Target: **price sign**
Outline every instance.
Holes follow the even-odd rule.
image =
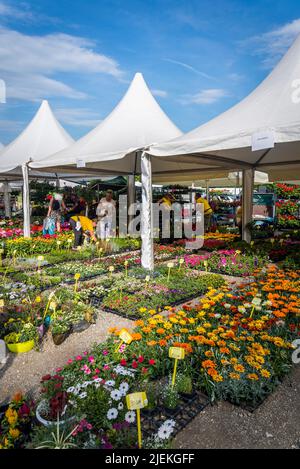
[[[75,292],[77,291],[78,283],[78,282],[80,278],[80,273],[76,273],[74,276],[75,282],[74,290]]]
[[[126,400],[127,408],[130,410],[136,410],[141,409],[147,406],[148,402],[147,397],[145,392],[139,392],[135,393],[129,394],[126,396]]]
[[[169,357],[175,359],[173,374],[172,379],[172,387],[174,387],[176,379],[177,370],[178,360],[181,360],[185,358],[185,351],[183,348],[179,347],[170,347],[169,352]]]
[[[133,339],[131,335],[126,329],[122,329],[119,334],[119,336],[123,343],[129,344],[131,343]]]
[[[185,357],[185,350],[183,348],[179,347],[170,347],[169,352],[169,358],[177,359],[184,359]]]
[[[148,405],[148,402],[147,397],[145,392],[139,392],[137,393],[133,393],[126,396],[126,400],[127,408],[130,410],[136,410],[137,418],[137,423],[138,443],[138,447],[141,448],[142,446],[142,437],[141,426],[140,409],[142,409]]]

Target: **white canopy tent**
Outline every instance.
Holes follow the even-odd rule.
[[[112,112],[93,130],[66,149],[55,154],[48,158],[33,158],[30,167],[44,171],[56,171],[60,170],[77,173],[87,171],[94,171],[98,174],[116,175],[126,175],[140,172],[140,162],[138,157],[141,152],[150,145],[180,136],[182,132],[177,128],[160,107],[145,82],[141,73],[137,73],[124,96]],[[169,163],[165,163],[166,169]]]
[[[180,136],[182,132],[177,128],[160,107],[146,84],[142,75],[137,73],[123,98],[109,116],[92,131],[72,145],[64,150],[55,154],[49,158],[33,158],[29,166],[35,169],[45,171],[65,171],[78,173],[87,171],[93,173],[105,175],[129,175],[129,202],[132,202],[134,188],[133,175],[140,172],[144,163],[141,155],[144,149],[152,144]],[[153,265],[153,241],[145,233],[146,222],[142,219],[142,239],[147,238],[146,242],[148,247],[145,251],[149,257],[146,262]],[[148,194],[142,190],[143,201],[147,201],[148,210],[152,209]],[[162,171],[167,171],[170,165],[170,161],[159,163]],[[176,161],[172,166],[176,172],[182,168]],[[188,163],[185,168],[191,168]],[[142,214],[147,216],[147,211]]]
[[[12,142],[0,151],[0,178],[6,181],[18,179],[22,173],[23,179],[23,204],[24,226],[24,236],[29,238],[30,234],[29,186],[29,176],[27,163],[32,158],[44,158],[55,152],[68,146],[74,142],[71,136],[64,130],[55,117],[47,101],[43,101],[39,109],[33,119],[19,136]],[[32,176],[45,178],[40,173],[36,172]]]
[[[190,160],[198,161],[198,173],[206,170],[208,160],[213,165],[217,166],[221,164],[239,170],[243,169],[243,238],[249,242],[250,236],[246,227],[252,216],[252,201],[254,170],[257,169],[272,173],[272,178],[276,174],[281,178],[291,179],[291,169],[294,174],[293,179],[300,179],[300,35],[291,48],[267,78],[247,97],[235,106],[211,121],[180,137],[168,142],[152,146],[149,151],[153,161],[158,158],[182,161],[186,158]]]

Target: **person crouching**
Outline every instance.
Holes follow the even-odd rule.
[[[74,249],[76,249],[83,244],[84,238],[88,238],[94,242],[98,241],[97,240],[95,234],[94,227],[96,226],[96,222],[84,216],[75,215],[70,218],[70,224],[72,228],[74,235]]]

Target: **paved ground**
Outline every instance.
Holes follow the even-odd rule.
[[[276,449],[300,449],[300,364],[294,370],[290,378],[285,379],[284,383],[252,414],[223,401],[216,406],[208,407],[193,420],[176,438],[174,444],[174,448],[195,449],[230,449],[261,449],[265,448]]]

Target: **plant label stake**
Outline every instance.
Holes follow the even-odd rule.
[[[38,269],[38,273],[41,274],[41,269],[40,271],[41,267],[41,263],[43,262],[44,258],[44,256],[40,255],[40,257],[39,255],[37,259],[38,261],[38,266],[37,264]]]
[[[207,271],[208,273],[208,261],[206,260],[205,259],[203,263],[204,265],[206,273]]]
[[[182,258],[180,259],[179,260],[179,270],[181,270],[181,268],[184,263],[184,259]]]
[[[4,249],[0,249],[0,267],[2,267],[2,256],[4,252]]]
[[[148,274],[145,278],[146,287],[147,286],[148,286],[150,280],[150,276]]]
[[[16,252],[18,251],[14,250],[13,253],[13,264],[14,268],[16,264]]]
[[[185,351],[183,348],[179,347],[170,347],[169,352],[169,358],[173,358],[175,360],[173,372],[172,381],[172,388],[174,388],[175,383],[176,379],[177,371],[178,360],[181,360],[185,358]]]
[[[128,260],[125,260],[124,264],[125,268],[125,278],[128,278]]]
[[[148,405],[148,402],[147,397],[145,392],[137,392],[139,393],[134,393],[126,395],[126,400],[127,408],[130,410],[136,410],[137,420],[138,443],[139,450],[140,449],[142,448],[142,437],[141,426],[140,409],[142,409]]]
[[[250,318],[252,318],[254,311],[256,307],[260,306],[261,302],[261,299],[258,297],[254,297],[252,301],[252,306],[253,304],[252,310],[250,316]]]
[[[133,338],[131,334],[124,328],[119,332],[119,337],[121,340],[117,347],[115,352],[117,353],[119,350],[122,344],[124,343],[128,345],[132,342]]]
[[[76,273],[74,276],[75,281],[74,290],[75,294],[77,292],[78,284],[78,282],[80,278],[80,273]]]
[[[57,242],[58,250],[60,250],[61,242],[59,239]]]
[[[114,270],[114,266],[110,266],[109,269],[109,278],[112,279],[112,273],[113,273],[115,269]]]
[[[1,311],[0,312],[3,312],[4,304],[4,300],[2,299],[0,299],[0,309]]]
[[[54,291],[53,293],[52,291],[49,295],[47,304],[46,305],[45,312],[44,310],[43,320],[44,320],[46,316],[50,306],[50,304],[52,300],[52,299],[55,295]]]
[[[71,249],[72,239],[70,238],[67,240],[68,244],[68,250],[70,250]]]
[[[175,265],[171,262],[167,264],[168,269],[168,273],[167,282],[169,282],[170,278],[171,270],[174,266]]]

